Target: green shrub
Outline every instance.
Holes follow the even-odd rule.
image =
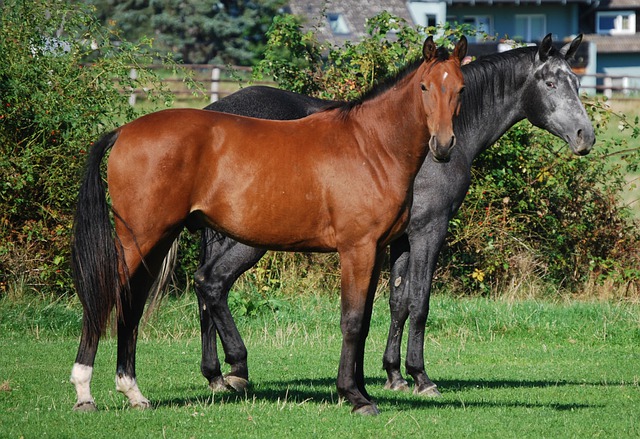
[[[150,86],[157,91],[147,96],[158,103],[169,99],[155,75],[140,66],[151,63],[153,57],[148,40],[134,45],[121,40],[116,30],[103,28],[95,21],[91,10],[75,2],[5,0],[0,6],[0,141],[0,288],[6,291],[8,279],[20,278],[22,283],[41,292],[67,293],[72,290],[69,263],[69,239],[74,203],[86,151],[101,133],[137,116],[122,90]],[[131,67],[137,67],[138,79],[130,79],[129,74]]]

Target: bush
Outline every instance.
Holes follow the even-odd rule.
[[[103,29],[93,18],[92,11],[76,2],[54,1],[45,2],[6,0],[0,6],[0,120],[0,288],[6,291],[8,279],[19,279],[22,284],[42,292],[66,293],[72,290],[69,262],[69,240],[74,204],[86,151],[101,133],[137,116],[121,91],[150,85],[156,92],[148,95],[155,103],[170,100],[156,75],[140,67],[151,62],[153,57],[148,40],[134,45],[121,40],[116,29]],[[128,78],[131,67],[138,69],[138,79]]]

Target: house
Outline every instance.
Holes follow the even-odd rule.
[[[466,23],[498,39],[493,42],[486,42],[477,37],[470,46],[470,54],[478,55],[498,50],[498,40],[506,38],[525,43],[538,43],[546,34],[551,33],[558,44],[571,40],[579,33],[583,33],[588,44],[583,44],[573,68],[586,76],[583,80],[583,85],[594,90],[596,86],[602,88],[615,79],[607,80],[604,76],[613,77],[623,85],[640,90],[640,20],[635,19],[640,13],[640,0],[395,0],[290,0],[289,5],[291,13],[304,17],[307,26],[316,28],[318,38],[339,44],[347,40],[355,41],[365,36],[365,20],[385,10],[416,25],[428,26],[446,22]],[[624,76],[637,78],[620,79]]]
[[[597,85],[606,92],[610,86],[625,90],[634,90],[640,94],[640,0],[601,0],[591,8],[586,10],[581,16],[580,27],[581,31],[585,33],[585,41],[591,43],[592,49],[597,57],[594,73],[598,75]]]
[[[346,41],[356,41],[366,36],[366,19],[370,18],[385,10],[395,16],[403,18],[412,23],[412,19],[405,0],[348,0],[344,1],[330,0],[294,0],[289,2],[289,13],[302,17],[307,28],[314,28],[318,37],[322,41],[328,40],[336,44],[340,44]]]

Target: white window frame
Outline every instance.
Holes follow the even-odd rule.
[[[613,35],[630,35],[636,33],[636,13],[633,11],[599,11],[596,15],[596,31],[598,34]],[[600,29],[600,17],[614,17],[614,27],[611,29]],[[628,28],[623,28],[624,21],[624,17],[628,18]]]
[[[514,32],[514,36],[521,36],[524,42],[532,42],[539,39],[543,38],[547,33],[547,22],[545,14],[515,14],[515,20],[522,19],[526,19],[527,21],[525,32],[525,35],[519,35]],[[531,19],[539,19],[541,18],[543,19],[543,31],[541,36],[533,36],[532,34]]]

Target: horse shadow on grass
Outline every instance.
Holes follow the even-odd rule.
[[[438,380],[438,387],[444,396],[440,398],[434,398],[412,395],[411,391],[403,392],[383,390],[385,380],[380,378],[367,379],[367,388],[376,404],[383,408],[390,407],[396,410],[409,410],[428,407],[439,408],[452,408],[467,409],[471,407],[485,408],[490,407],[550,408],[559,411],[569,411],[579,409],[602,407],[602,405],[577,403],[559,403],[555,404],[515,401],[511,398],[500,401],[465,401],[461,398],[450,397],[467,390],[480,389],[516,389],[521,388],[540,389],[563,386],[602,385],[602,383],[564,381],[524,380]],[[223,392],[212,393],[204,384],[202,388],[187,385],[177,390],[185,396],[157,400],[153,402],[155,407],[196,405],[204,403],[213,404],[220,402],[227,404],[240,404],[244,401],[264,401],[269,403],[292,404],[337,404],[340,399],[335,388],[335,378],[323,378],[261,381],[258,386],[251,386],[243,393]]]

